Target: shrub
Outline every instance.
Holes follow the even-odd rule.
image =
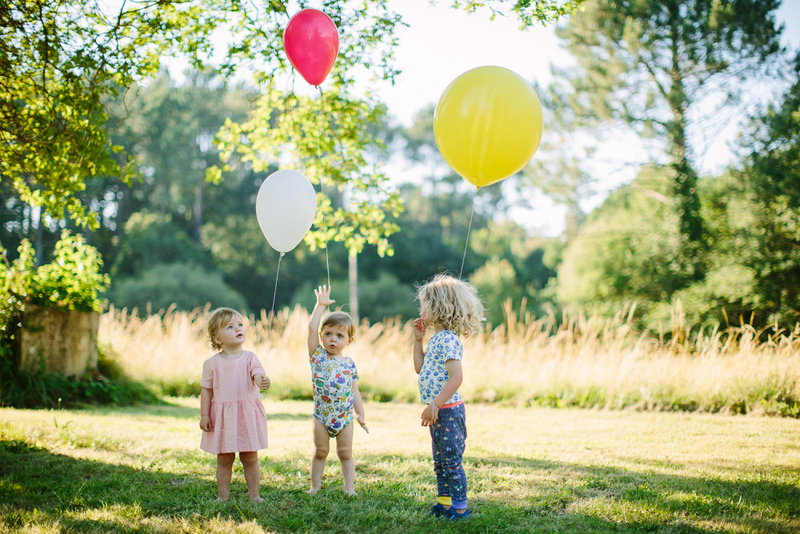
[[[84,404],[113,404],[122,405],[140,402],[158,402],[158,397],[143,385],[127,378],[108,355],[108,349],[101,347],[98,360],[98,368],[78,378],[71,378],[55,373],[47,373],[43,367],[27,371],[17,370],[14,353],[15,335],[24,306],[28,304],[64,310],[102,311],[105,301],[99,297],[109,284],[108,276],[101,273],[102,261],[97,250],[84,242],[81,236],[72,236],[65,230],[56,246],[53,261],[40,267],[35,266],[35,250],[29,241],[24,240],[18,249],[19,257],[12,263],[0,262],[0,393],[0,405],[22,408],[53,408],[77,406]]]
[[[45,373],[43,369],[33,370],[29,373],[15,368],[9,347],[0,345],[0,406],[12,406],[18,408],[70,408],[85,405],[130,405],[138,403],[157,403],[161,401],[155,393],[143,385],[120,374],[116,380],[111,380],[96,370],[77,378],[71,378],[55,373]],[[105,361],[101,353],[100,361]]]
[[[24,240],[18,249],[19,257],[10,264],[7,261],[0,262],[0,321],[3,337],[7,338],[10,334],[9,325],[15,321],[26,303],[66,310],[102,311],[105,302],[99,296],[108,286],[109,282],[108,276],[101,273],[102,261],[97,250],[84,242],[81,236],[72,236],[64,229],[60,240],[56,245],[53,261],[37,268],[35,264],[36,251],[28,240]],[[0,247],[0,251],[5,261],[5,250]]]
[[[145,212],[133,213],[125,224],[124,237],[120,244],[120,251],[110,270],[114,278],[132,278],[142,276],[145,271],[157,264],[190,263],[207,267],[211,267],[211,258],[207,253],[173,222],[171,218]]]
[[[208,271],[198,265],[182,263],[156,265],[144,271],[140,277],[123,279],[115,282],[107,296],[116,308],[123,308],[156,311],[169,308],[174,305],[177,310],[192,310],[210,303],[212,307],[225,306],[240,310],[244,309],[246,305],[245,299],[225,283],[220,273]]]

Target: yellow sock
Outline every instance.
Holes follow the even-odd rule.
[[[451,506],[451,497],[449,496],[438,496],[437,498],[438,502],[444,506]]]

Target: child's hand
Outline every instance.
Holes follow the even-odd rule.
[[[201,429],[205,432],[208,432],[213,430],[213,428],[211,424],[211,420],[209,416],[201,416],[201,419],[199,424]]]
[[[421,415],[421,425],[424,427],[429,427],[434,425],[438,417],[438,409],[434,403],[432,402],[425,408]]]
[[[261,390],[265,390],[269,389],[271,385],[271,381],[269,377],[263,374],[258,374],[254,376],[254,382]]]
[[[336,302],[330,298],[331,288],[324,285],[315,290],[315,294],[317,297],[317,303],[321,306],[328,306]]]
[[[427,330],[423,318],[418,318],[413,322],[414,330],[414,335],[416,341],[422,341]]]
[[[365,423],[365,418],[364,414],[357,414],[357,421],[362,428],[369,434],[369,430]]]

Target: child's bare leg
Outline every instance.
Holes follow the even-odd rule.
[[[313,496],[321,487],[322,478],[327,456],[329,452],[330,442],[330,438],[328,432],[323,423],[316,419],[313,419],[313,430],[315,450],[311,465],[311,488],[306,492]]]
[[[217,465],[216,474],[218,489],[218,501],[223,502],[227,501],[229,497],[230,486],[232,477],[232,470],[235,457],[235,453],[222,453],[217,455]]]
[[[260,467],[258,461],[258,451],[252,451],[250,452],[240,452],[239,456],[243,466],[245,480],[248,488],[248,493],[251,500],[255,503],[260,503],[264,501],[259,497],[260,474]]]
[[[354,485],[355,481],[355,462],[352,453],[352,445],[354,424],[350,422],[337,436],[337,454],[341,463],[344,482],[344,490],[347,495],[355,495]]]

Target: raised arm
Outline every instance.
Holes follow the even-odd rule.
[[[335,303],[335,300],[330,299],[330,294],[331,288],[323,285],[314,291],[317,298],[317,303],[311,315],[309,323],[308,344],[309,354],[313,354],[319,345],[319,328],[321,319],[325,309],[328,305]]]
[[[415,373],[420,374],[423,365],[424,359],[423,339],[426,332],[426,327],[422,318],[418,318],[413,322],[414,330],[414,339],[412,351]]]

